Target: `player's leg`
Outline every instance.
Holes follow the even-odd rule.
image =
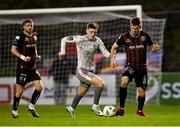
[[[102,115],[102,113],[99,107],[98,102],[99,104],[99,99],[104,85],[104,81],[100,78],[94,74],[93,75],[92,71],[88,71],[83,69],[77,69],[76,74],[77,77],[83,85],[79,85],[85,87],[86,89],[87,85],[89,87],[91,85],[95,85],[97,88],[95,92],[95,101],[94,99],[95,104],[93,105],[92,110],[98,115]],[[81,96],[77,97],[80,98],[80,97]]]
[[[137,115],[141,116],[145,116],[145,112],[144,114],[143,109],[145,101],[145,89],[144,89],[141,87],[137,87],[138,93],[138,104]]]
[[[99,104],[99,102],[102,90],[103,90],[104,84],[104,80],[103,80],[99,77],[96,75],[94,75],[91,81],[91,84],[95,86],[95,91],[94,104],[97,105]]]
[[[32,114],[33,117],[39,117],[39,116],[36,111],[34,107],[35,104],[39,98],[42,90],[43,86],[40,76],[39,72],[35,69],[31,69],[33,70],[29,70],[27,76],[27,81],[30,82],[32,81],[33,85],[34,85],[35,89],[32,95],[30,104],[27,106],[28,111]]]
[[[76,117],[75,114],[75,110],[79,102],[83,96],[85,96],[86,93],[90,86],[91,85],[85,85],[87,84],[80,83],[77,94],[75,96],[72,102],[71,106],[67,106],[66,109],[70,114],[71,117]]]
[[[82,83],[80,83],[77,94],[76,95],[73,100],[72,105],[71,105],[73,109],[75,109],[77,105],[83,96],[85,96],[86,93],[90,86],[86,85]]]
[[[102,110],[101,112],[99,105],[99,102],[103,88],[104,88],[104,83],[105,85],[104,81],[105,80],[103,80],[98,76],[94,74],[92,74],[93,76],[91,82],[91,84],[95,86],[94,90],[95,94],[94,99],[94,103],[92,107],[92,111],[97,115],[99,116],[103,116]]]
[[[27,107],[28,111],[31,112],[32,116],[35,117],[39,117],[39,116],[36,111],[34,107],[35,104],[39,98],[41,93],[42,87],[43,89],[42,81],[40,80],[35,80],[33,81],[32,81],[34,85],[35,89],[32,95],[31,101],[29,105]]]
[[[125,115],[124,114],[125,103],[127,95],[127,88],[129,81],[129,77],[127,76],[123,76],[122,75],[120,88],[119,93],[119,97],[120,101],[119,99],[120,105],[120,106],[118,110],[116,112],[116,116],[119,116],[117,115],[121,116]]]
[[[11,113],[13,118],[18,118],[19,116],[17,111],[19,104],[21,95],[22,95],[24,90],[24,86],[22,86],[18,84],[16,84],[16,92],[14,96],[13,105],[13,109]]]
[[[120,104],[120,108],[116,111],[116,115],[123,116],[124,114],[125,103],[127,95],[127,87],[129,82],[132,81],[132,80],[134,76],[134,69],[132,67],[128,66],[125,68],[125,71],[122,75],[120,88],[119,93]]]
[[[137,74],[135,74],[135,80],[138,93],[138,104],[137,115],[141,116],[145,116],[145,112],[144,114],[143,109],[145,101],[145,92],[147,85],[147,72],[148,71],[145,70],[137,72]]]
[[[21,96],[22,95],[24,90],[24,86],[27,84],[27,80],[25,79],[27,79],[27,75],[25,71],[23,69],[19,68],[17,68],[16,71],[16,92],[14,96],[13,105],[13,109],[11,113],[13,118],[17,118],[18,116],[17,108],[18,108]]]

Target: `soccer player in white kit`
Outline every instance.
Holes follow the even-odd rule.
[[[91,22],[93,23],[88,23],[86,29],[86,35],[80,36],[82,35],[69,36],[63,37],[61,40],[61,50],[58,55],[63,56],[61,55],[65,55],[65,50],[66,44],[67,42],[72,43],[76,43],[78,59],[78,64],[76,72],[76,75],[80,82],[79,86],[78,91],[73,100],[71,105],[66,107],[66,109],[70,114],[71,117],[75,117],[75,109],[77,105],[83,96],[85,96],[86,92],[87,92],[91,85],[93,85],[96,87],[95,92],[94,103],[91,109],[96,115],[100,116],[104,115],[103,114],[99,107],[99,101],[104,85],[104,81],[98,76],[93,73],[93,58],[95,53],[99,50],[100,50],[105,57],[108,58],[110,57],[110,54],[104,45],[104,44],[100,38],[96,36],[97,32],[99,27],[97,23]]]

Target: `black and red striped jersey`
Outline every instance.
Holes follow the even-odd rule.
[[[23,32],[21,33],[15,37],[14,41],[13,41],[12,45],[16,46],[20,54],[22,54],[22,55],[31,57],[31,61],[27,62],[22,61],[24,60],[18,59],[18,61],[17,67],[18,67],[30,69],[35,67],[35,61],[36,53],[35,49],[36,51],[37,39],[37,33],[35,32],[31,35],[33,36],[28,36]]]
[[[143,31],[140,31],[139,35],[137,36],[132,36],[129,32],[122,34],[116,42],[117,45],[120,46],[124,46],[126,54],[126,58],[127,60],[126,65],[129,65],[133,67],[134,68],[138,69],[142,69],[147,68],[146,61],[147,46],[151,46],[153,43],[149,34]]]

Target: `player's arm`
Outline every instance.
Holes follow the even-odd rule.
[[[42,58],[40,57],[42,56],[38,55],[37,46],[36,44],[35,49],[35,55],[37,56],[35,56],[37,60],[40,60]]]
[[[147,39],[146,37],[149,48],[150,51],[155,52],[159,50],[160,48],[159,44],[155,42],[152,41],[151,36],[147,33],[146,35]]]
[[[80,39],[79,38],[81,37],[77,36],[65,36],[67,37],[63,37],[61,40],[61,49],[58,54],[60,56],[62,56],[66,54],[65,50],[66,48],[66,43],[75,43],[79,42]]]
[[[116,66],[116,62],[115,57],[118,46],[119,47],[116,42],[115,42],[111,48],[111,58],[110,63],[111,67],[115,67]]]
[[[103,42],[101,40],[100,43],[99,48],[103,55],[107,58],[111,57],[110,56],[110,53],[109,52],[106,48]]]
[[[14,45],[12,45],[11,49],[11,53],[16,56],[22,60],[26,62],[29,62],[31,59],[31,57],[22,55],[23,54],[20,54],[16,46]]]

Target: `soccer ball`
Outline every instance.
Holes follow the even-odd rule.
[[[109,117],[115,116],[116,112],[116,108],[114,106],[110,105],[106,105],[105,107],[104,105],[103,114],[104,116]]]

